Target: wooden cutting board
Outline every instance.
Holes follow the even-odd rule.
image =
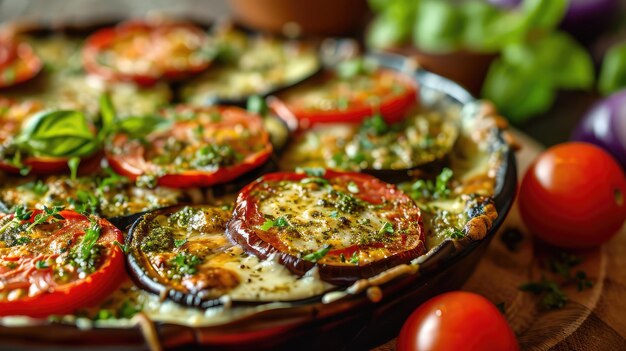
[[[574,284],[562,287],[569,299],[563,308],[547,311],[539,308],[539,298],[517,288],[524,283],[540,280],[542,274],[548,272],[545,266],[546,257],[553,257],[556,253],[533,239],[522,225],[516,204],[475,271],[462,289],[482,294],[496,304],[503,304],[506,317],[517,336],[522,350],[559,350],[610,351],[626,350],[626,227],[608,243],[597,249],[573,253],[582,259],[581,263],[572,268],[573,273],[580,270],[586,273],[593,286],[582,291]],[[542,149],[541,145],[519,132],[515,135],[523,147],[517,154],[520,179],[530,163]],[[511,251],[502,239],[509,228],[518,228],[522,234],[518,247]],[[395,340],[375,349],[375,351],[395,351]]]

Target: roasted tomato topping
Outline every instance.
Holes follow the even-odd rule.
[[[385,69],[374,69],[355,74],[341,76],[336,71],[329,71],[325,74],[313,80],[282,94],[277,98],[270,100],[270,106],[276,114],[291,123],[295,120],[301,130],[316,124],[331,123],[360,123],[366,118],[379,113],[387,123],[397,122],[403,119],[407,110],[417,104],[417,85],[411,77],[396,71]]]
[[[18,42],[9,38],[6,39],[0,38],[0,88],[8,87],[25,81],[29,80],[39,73],[43,66],[43,62],[34,52],[31,46],[24,42]]]
[[[64,211],[58,208],[30,211],[18,207],[14,214],[0,216],[0,316],[22,315],[39,318],[55,314],[67,314],[99,302],[115,290],[125,277],[124,256],[122,250],[115,242],[123,243],[123,234],[106,220],[96,217],[87,217],[72,211]]]
[[[107,80],[124,81],[133,81],[141,85],[150,85],[161,79],[175,79],[202,71],[209,66],[211,58],[203,51],[207,41],[207,36],[202,29],[188,23],[151,23],[140,21],[128,21],[120,24],[115,27],[103,29],[88,37],[83,50],[83,62],[86,70]]]
[[[227,221],[230,217],[230,211],[219,207],[203,206],[178,206],[149,213],[140,219],[131,231],[129,263],[134,277],[138,283],[154,293],[165,294],[171,299],[177,302],[198,307],[209,307],[218,303],[215,300],[240,284],[238,275],[223,265],[230,260],[228,250],[232,245],[224,234]]]
[[[410,198],[394,186],[367,175],[356,173],[343,173],[328,170],[315,175],[295,173],[277,173],[269,174],[248,185],[239,194],[232,219],[228,225],[228,235],[237,243],[262,258],[277,254],[281,263],[300,276],[317,264],[322,279],[332,283],[343,284],[374,275],[399,264],[408,262],[424,252],[424,238],[420,210]]]
[[[269,135],[263,126],[263,120],[258,116],[236,107],[210,107],[198,108],[179,106],[176,110],[165,113],[172,123],[163,130],[156,130],[141,138],[134,138],[127,134],[119,134],[113,137],[111,144],[105,150],[109,163],[114,170],[132,179],[177,188],[207,186],[227,182],[265,163],[268,159],[272,151]]]

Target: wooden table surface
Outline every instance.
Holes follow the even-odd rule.
[[[517,289],[520,284],[538,278],[539,264],[535,254],[536,247],[527,233],[519,250],[515,252],[508,251],[502,241],[496,238],[491,245],[488,253],[464,288],[485,295],[497,304],[503,301],[507,318],[516,332],[523,350],[590,350],[595,351],[626,350],[626,228],[617,237],[600,249],[582,253],[585,258],[581,265],[594,282],[594,287],[581,293],[567,290],[570,300],[564,309],[547,312],[536,309],[536,298]],[[226,0],[163,0],[141,1],[106,0],[0,0],[0,22],[17,19],[54,21],[79,19],[85,16],[117,17],[122,16],[140,16],[150,11],[156,10],[179,16],[191,15],[195,18],[215,19],[229,16]],[[584,113],[597,98],[594,94],[579,92],[560,93],[554,109],[518,128],[542,144],[523,138],[525,147],[519,156],[520,164],[527,164],[544,145],[552,145],[567,140],[573,128]],[[514,209],[505,226],[521,227],[518,216]],[[395,343],[391,342],[376,350],[394,350]]]

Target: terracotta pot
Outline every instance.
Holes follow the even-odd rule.
[[[365,0],[321,0],[311,1],[289,0],[229,0],[233,16],[237,22],[249,28],[292,36],[326,36],[354,34],[361,28],[364,23],[368,8]]]
[[[489,68],[493,60],[499,55],[491,53],[480,53],[463,50],[444,54],[436,54],[425,52],[410,46],[389,49],[389,51],[414,58],[420,65],[427,70],[443,76],[456,82],[466,88],[475,96],[479,96],[481,88]]]

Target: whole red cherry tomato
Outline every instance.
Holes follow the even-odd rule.
[[[538,157],[526,173],[521,184],[519,199],[519,207],[522,218],[530,231],[539,238],[548,243],[562,248],[582,248],[598,246],[610,239],[622,226],[626,218],[626,178],[623,171],[616,161],[605,151],[591,144],[576,142],[559,144],[547,150]]]
[[[481,296],[470,292],[457,291],[442,294],[430,299],[415,310],[404,324],[397,340],[397,351],[458,351],[462,350],[483,351],[518,351],[519,347],[514,334],[504,317],[492,302]]]

